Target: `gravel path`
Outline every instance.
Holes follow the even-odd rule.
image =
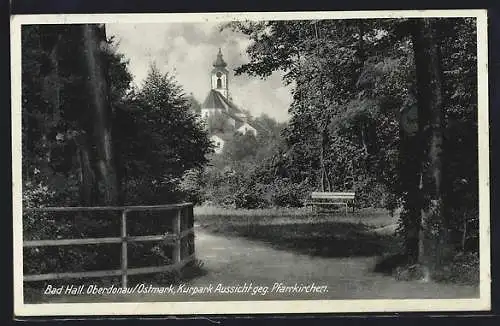
[[[274,283],[286,283],[284,285],[305,284],[327,285],[328,292],[316,296],[298,295],[288,296],[292,299],[320,298],[327,299],[398,299],[409,298],[414,299],[437,298],[469,298],[478,296],[478,288],[471,286],[462,286],[413,281],[409,282],[395,280],[391,277],[378,274],[372,272],[376,257],[331,258],[313,257],[282,250],[276,250],[266,244],[237,237],[226,237],[207,233],[198,228],[196,232],[197,237],[196,248],[198,258],[203,261],[208,274],[192,281],[193,285],[201,286],[209,284],[239,284],[250,283],[272,287]]]
[[[322,258],[299,254],[288,251],[275,249],[266,243],[253,241],[239,237],[229,237],[208,233],[200,227],[196,227],[196,248],[197,258],[202,261],[207,274],[189,281],[184,287],[222,287],[235,286],[268,287],[268,292],[251,295],[251,290],[245,294],[237,293],[215,293],[199,295],[171,294],[138,294],[123,296],[110,295],[100,296],[56,296],[41,298],[42,302],[137,302],[170,301],[209,301],[232,300],[262,300],[355,299],[429,299],[478,298],[478,287],[453,285],[414,281],[398,281],[391,277],[371,272],[377,257]],[[304,288],[293,293],[282,293],[276,284],[290,287],[315,285],[317,293],[306,293]]]

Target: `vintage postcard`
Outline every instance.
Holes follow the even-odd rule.
[[[128,315],[168,315],[482,311],[490,309],[490,248],[487,44],[487,10],[442,10],[434,11],[296,12],[161,14],[24,15],[12,16],[12,111],[15,316]]]

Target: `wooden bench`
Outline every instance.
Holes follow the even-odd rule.
[[[354,200],[355,196],[355,192],[312,192],[309,200],[305,202],[306,206],[311,206],[313,210],[318,207],[322,207],[336,205],[341,205],[345,206],[346,214],[348,213],[348,204]]]

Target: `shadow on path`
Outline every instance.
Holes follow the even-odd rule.
[[[100,296],[61,296],[42,299],[42,302],[62,303],[91,302],[163,302],[186,301],[227,301],[270,300],[302,300],[319,299],[323,300],[348,299],[440,299],[477,298],[479,294],[478,287],[413,281],[397,281],[392,277],[374,273],[373,269],[377,257],[325,257],[303,254],[288,250],[276,249],[260,241],[249,240],[241,237],[225,236],[208,232],[197,226],[196,231],[196,258],[202,261],[207,274],[189,281],[185,286],[201,287],[236,286],[269,287],[265,294],[237,293],[212,293],[194,295],[180,294],[138,294],[123,296],[112,295]],[[282,293],[271,290],[277,283],[286,286],[308,286],[312,285],[326,289],[323,293]],[[155,286],[165,286],[160,283]]]
[[[193,285],[200,286],[219,283],[226,284],[239,284],[250,283],[271,286],[276,282],[288,285],[305,284],[327,285],[328,293],[317,295],[309,295],[277,296],[283,299],[408,299],[447,298],[473,298],[479,295],[477,287],[442,284],[430,282],[426,283],[417,281],[397,281],[393,277],[381,275],[373,272],[373,268],[377,257],[326,257],[312,256],[273,248],[259,241],[254,241],[238,237],[229,237],[210,233],[198,228],[196,232],[197,257],[203,261],[208,274],[189,282]]]

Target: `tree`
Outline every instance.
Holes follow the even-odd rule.
[[[84,51],[83,54],[87,70],[88,80],[86,86],[87,95],[91,102],[91,116],[92,124],[87,124],[87,133],[91,135],[92,143],[96,147],[95,160],[95,166],[103,186],[103,200],[105,205],[115,205],[120,203],[120,184],[115,163],[115,155],[112,132],[112,109],[110,100],[109,77],[109,65],[103,49],[108,47],[104,25],[89,25],[87,24],[82,26],[82,35]]]
[[[293,90],[293,102],[289,110],[291,118],[287,132],[290,151],[298,151],[308,155],[302,161],[308,165],[299,168],[301,181],[307,178],[324,190],[333,188],[343,190],[347,187],[357,187],[353,182],[353,174],[364,175],[367,167],[373,171],[367,171],[375,180],[378,176],[390,174],[371,168],[376,167],[382,168],[382,164],[374,166],[372,157],[376,154],[376,138],[373,134],[379,123],[373,118],[378,116],[367,112],[378,107],[369,101],[359,101],[358,97],[367,97],[367,91],[359,82],[368,63],[367,58],[379,59],[383,52],[381,48],[391,37],[390,33],[381,33],[391,27],[388,21],[375,21],[350,20],[348,21],[326,21],[264,22],[257,24],[249,24],[239,23],[232,27],[248,35],[254,41],[248,50],[252,62],[237,69],[237,73],[248,73],[265,77],[276,70],[284,71],[284,83],[296,85]],[[345,143],[350,144],[351,158],[346,162]],[[341,117],[346,117],[351,121],[349,125],[339,122]],[[363,162],[358,166],[354,166],[353,162]],[[363,185],[366,189],[374,188],[370,185]],[[391,110],[385,108],[380,114]],[[382,177],[376,182],[383,183]],[[366,153],[369,146],[371,153]],[[395,113],[388,116],[394,118]],[[291,152],[287,156],[293,157]]]
[[[211,145],[204,127],[195,113],[190,110],[190,103],[173,77],[168,74],[162,74],[155,65],[152,65],[142,86],[130,100],[128,112],[132,120],[133,130],[123,130],[120,140],[120,148],[122,152],[127,153],[125,159],[126,163],[125,172],[129,180],[129,193],[133,191],[136,195],[128,200],[135,201],[140,200],[141,195],[149,194],[148,200],[155,202],[175,201],[178,197],[173,195],[177,188],[181,178],[186,170],[202,168],[207,162],[206,155],[211,152]],[[140,194],[135,193],[134,186],[137,182],[144,188],[144,193]]]
[[[166,203],[185,199],[187,194],[179,191],[180,178],[186,170],[201,168],[206,162],[205,154],[210,151],[210,144],[203,127],[174,79],[153,68],[142,89],[132,89],[130,85],[132,77],[127,67],[128,62],[122,54],[118,53],[113,38],[107,38],[103,25],[25,25],[22,30],[22,105],[23,203],[25,207],[58,206],[95,206],[100,205]],[[99,212],[80,212],[75,215],[59,216],[55,224],[52,214],[25,211],[23,215],[23,237],[34,239],[88,237],[102,236],[106,230],[116,230],[121,220],[113,218],[100,218]],[[34,274],[101,268],[113,268],[116,256],[105,250],[97,256],[91,247],[68,247],[47,259],[50,252],[44,249],[25,248],[24,270]],[[139,244],[128,258],[134,264],[149,259],[163,258],[158,253],[144,257],[145,245]],[[138,225],[130,224],[133,229],[146,233],[157,227],[157,221],[149,215]]]
[[[132,77],[127,68],[128,62],[123,55],[118,53],[113,38],[106,39],[104,27],[95,25],[41,25],[23,27],[23,179],[26,183],[47,185],[50,191],[55,191],[52,204],[61,205],[89,205],[110,204],[128,200],[120,189],[123,183],[130,191],[130,183],[137,181],[142,172],[174,187],[177,179],[185,170],[202,166],[206,161],[204,154],[209,151],[209,142],[194,112],[189,112],[189,100],[184,97],[181,89],[171,77],[163,76],[156,70],[152,72],[145,86],[139,91],[130,88]],[[135,202],[148,201],[134,189]],[[156,89],[156,84],[165,89]]]
[[[242,134],[238,132],[235,132],[232,139],[226,143],[223,150],[223,154],[227,157],[229,161],[234,162],[241,162],[247,159],[251,159],[255,155],[257,151],[257,140],[254,134],[249,132],[245,134]]]
[[[265,162],[266,160],[273,159],[280,151],[284,144],[283,143],[282,133],[286,126],[286,123],[279,123],[274,119],[265,114],[261,114],[261,115],[251,120],[250,124],[257,126],[259,129],[256,138],[258,144],[255,156],[256,162]]]
[[[190,93],[187,97],[188,103],[189,101],[190,109],[196,114],[201,114],[201,103],[196,99],[192,93]]]
[[[426,197],[423,202],[421,220],[421,230],[419,254],[419,262],[423,264],[429,264],[428,260],[433,256],[440,260],[440,250],[432,253],[427,251],[432,250],[426,242],[426,237],[434,232],[437,224],[437,233],[448,232],[444,215],[442,181],[442,169],[444,114],[444,93],[443,86],[440,48],[437,39],[438,33],[435,20],[429,19],[424,19],[415,22],[415,27],[412,37],[414,47],[418,96],[419,131],[423,147],[420,152],[428,157],[422,157],[422,162],[428,163],[422,166],[421,187]],[[445,239],[446,235],[441,234],[437,236]],[[444,246],[445,242],[439,245]]]
[[[272,165],[296,183],[306,182],[321,189],[355,189],[360,204],[371,206],[383,206],[392,210],[402,205],[401,230],[410,263],[423,262],[420,254],[433,248],[427,247],[419,251],[419,236],[423,220],[425,232],[431,233],[439,228],[441,241],[446,241],[449,227],[460,228],[458,215],[473,214],[477,204],[477,125],[475,93],[464,89],[476,89],[475,52],[475,24],[474,19],[457,19],[413,20],[409,19],[304,21],[238,22],[227,26],[248,36],[251,42],[247,50],[251,61],[236,69],[237,74],[245,73],[265,78],[275,71],[284,72],[283,84],[293,85],[293,101],[289,109],[291,119],[283,134],[285,141],[284,149]],[[402,131],[399,124],[401,109],[418,104],[420,124],[420,133],[413,138]],[[447,199],[458,203],[465,199],[461,208],[446,206]],[[470,153],[470,157],[463,157],[463,151]],[[443,171],[443,163],[450,167]],[[471,196],[462,191],[467,188]]]
[[[23,143],[25,172],[23,176],[26,182],[44,182],[51,189],[56,189],[60,204],[77,203],[91,205],[119,202],[119,178],[116,172],[115,153],[113,149],[112,122],[114,118],[113,107],[128,89],[131,77],[122,58],[112,49],[113,39],[107,39],[103,26],[91,25],[41,25],[23,27]],[[31,171],[39,171],[36,175]]]
[[[120,204],[120,187],[114,148],[116,140],[112,126],[115,121],[115,107],[128,90],[131,77],[126,68],[126,61],[111,48],[113,40],[107,38],[103,26],[90,25],[27,25],[22,28],[22,84],[23,204],[27,207],[34,208],[46,206],[88,206]],[[33,239],[61,237],[66,238],[92,236],[117,226],[118,219],[96,219],[96,213],[79,213],[68,216],[58,216],[55,224],[52,215],[26,211],[23,215],[23,236]],[[109,260],[106,254],[96,258],[89,248],[80,247],[60,250],[48,260],[49,251],[42,248],[25,250],[25,271],[32,273],[46,273],[104,266]]]

